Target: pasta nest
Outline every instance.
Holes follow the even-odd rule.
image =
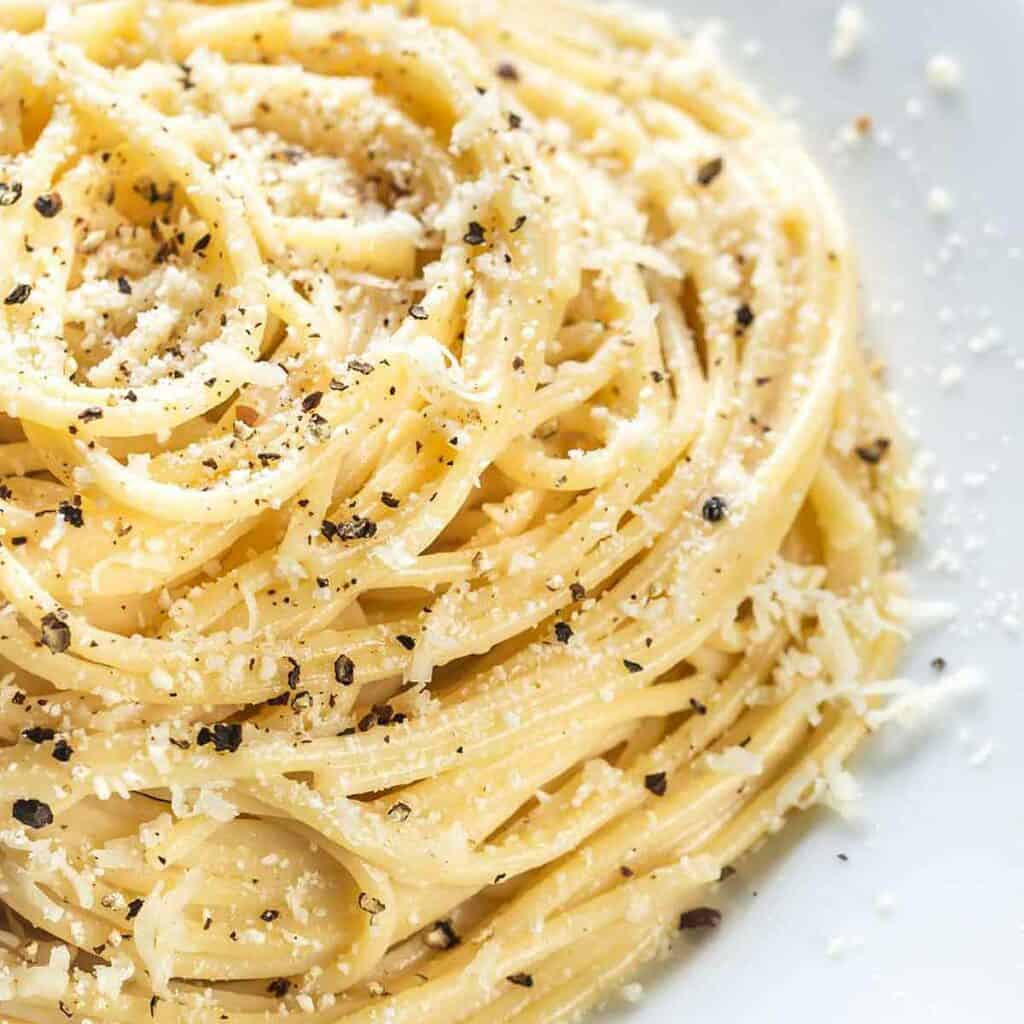
[[[916,522],[911,458],[872,367],[858,350],[855,270],[843,221],[826,185],[791,133],[724,70],[703,39],[680,40],[657,19],[568,1],[475,4],[422,0],[412,12],[386,6],[100,2],[0,4],[0,431],[0,589],[4,601],[0,654],[10,672],[0,693],[0,896],[13,942],[0,945],[0,996],[17,1019],[257,1021],[283,1008],[320,1020],[562,1020],[592,1005],[656,951],[675,928],[716,923],[705,903],[721,872],[797,806],[841,792],[842,761],[859,739],[901,642],[889,534]]]

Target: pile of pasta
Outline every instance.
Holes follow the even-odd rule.
[[[675,941],[719,924],[718,880],[798,807],[850,798],[844,763],[879,713],[902,638],[895,534],[916,524],[911,458],[875,367],[859,350],[855,266],[835,200],[791,132],[734,80],[700,36],[683,41],[654,16],[567,0],[418,0],[406,5],[4,0],[0,4],[0,561],[0,996],[5,1020],[33,1022],[488,1021],[575,1020]]]

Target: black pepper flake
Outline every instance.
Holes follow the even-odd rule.
[[[5,501],[11,499],[13,495],[13,493],[9,486],[5,484],[0,484],[0,499]]]
[[[27,543],[28,538],[23,535],[19,535],[11,537],[11,542],[12,546],[17,547],[22,546]]]
[[[653,794],[659,797],[664,796],[667,790],[667,776],[665,772],[658,772],[645,775],[644,782],[645,788]]]
[[[498,77],[508,81],[519,81],[519,74],[517,68],[511,62],[503,61],[497,65],[495,70]]]
[[[517,972],[507,976],[507,980],[511,983],[515,985],[527,988],[532,988],[534,983],[532,975],[524,972]]]
[[[76,528],[80,528],[84,526],[84,515],[81,506],[71,502],[63,501],[58,504],[58,514],[70,525]]]
[[[353,359],[348,361],[347,365],[348,369],[363,375],[368,375],[374,371],[374,365],[368,362],[360,360]]]
[[[4,305],[15,305],[22,304],[27,301],[32,291],[31,285],[24,283],[18,283],[4,299]]]
[[[359,909],[368,914],[374,916],[385,911],[387,907],[380,899],[365,892],[360,892],[358,898],[358,903]]]
[[[119,292],[124,295],[132,295],[132,287],[131,285],[125,276],[122,275],[117,278],[117,287]]]
[[[643,666],[636,662],[628,659],[624,659],[623,664],[630,673],[637,673],[643,671]]]
[[[486,239],[484,227],[477,221],[471,220],[467,226],[467,230],[462,239],[466,244],[474,246],[485,244]]]
[[[621,865],[619,869],[620,873],[623,878],[629,878],[634,877],[635,873],[631,868],[625,865]]]
[[[32,798],[16,799],[12,806],[12,814],[15,819],[25,826],[36,829],[50,825],[53,821],[53,813],[48,804]]]
[[[427,320],[429,315],[425,309],[421,304],[414,304],[409,307],[408,313],[411,318],[418,320]]]
[[[65,1017],[69,1019],[73,1017],[73,1012],[68,1008],[62,1000],[58,1000],[58,1007],[60,1011]]]
[[[161,244],[154,257],[154,263],[159,264],[166,263],[170,257],[177,256],[179,251],[177,243],[172,239]]]
[[[398,508],[400,504],[400,499],[396,498],[393,494],[387,491],[383,491],[381,494],[381,502],[387,507],[393,509]]]
[[[0,207],[6,207],[11,206],[18,202],[22,195],[23,191],[23,187],[21,183],[13,182],[9,184],[5,182],[0,182]]]
[[[335,659],[333,667],[334,677],[337,682],[345,687],[353,684],[354,680],[354,672],[355,668],[354,663],[351,658],[344,654],[341,654]]]
[[[755,314],[748,303],[742,303],[736,310],[735,316],[738,327],[742,330],[744,330],[753,324],[755,318]]]
[[[460,944],[461,940],[452,925],[450,920],[438,920],[424,938],[426,943],[430,948],[440,950],[448,950]]]
[[[144,898],[135,898],[128,903],[128,911],[126,915],[126,920],[133,920],[139,913],[143,907],[144,903]]]
[[[721,921],[722,915],[719,910],[709,907],[700,907],[681,913],[679,921],[679,930],[713,928],[718,926]]]
[[[47,219],[55,217],[63,209],[63,203],[59,194],[55,192],[40,195],[34,200],[33,207],[39,215]]]
[[[51,612],[44,616],[41,622],[41,643],[54,654],[65,652],[71,645],[71,629],[57,614]]]
[[[293,657],[286,657],[290,667],[287,676],[287,684],[290,689],[296,689],[301,677],[301,666]]]
[[[837,854],[837,859],[844,863],[848,862],[849,858],[847,854],[843,853]]]
[[[387,725],[396,718],[392,705],[386,703],[382,704],[376,704],[372,705],[372,712],[375,717],[378,724],[383,725]]]
[[[712,523],[716,523],[720,521],[725,517],[728,508],[727,503],[721,496],[710,496],[703,504],[701,511],[702,516],[705,521]]]
[[[699,185],[706,187],[710,185],[717,179],[724,169],[724,161],[722,157],[716,157],[706,162],[698,169],[697,176],[697,181]]]
[[[199,254],[205,251],[205,250],[209,245],[211,241],[211,234],[206,233],[196,241],[193,247],[193,252]]]
[[[287,994],[291,987],[291,982],[285,978],[281,977],[273,980],[267,985],[267,991],[278,998],[284,998]]]
[[[141,178],[133,183],[132,189],[149,203],[153,205],[160,203],[172,203],[176,184],[170,183],[165,191],[161,192],[154,181],[147,178]]]
[[[400,822],[404,822],[411,815],[411,808],[403,802],[397,802],[386,812],[389,819]]]
[[[83,410],[79,413],[77,418],[83,422],[89,422],[101,419],[103,416],[103,411],[100,407],[92,406]]]
[[[267,909],[260,913],[261,920],[267,923],[270,923],[276,920],[279,916],[279,911],[272,909]]]
[[[940,656],[941,657],[936,657],[931,660],[930,665],[933,670],[937,672],[942,672],[946,669],[947,665],[946,659]]]
[[[574,601],[580,601],[584,599],[586,595],[586,591],[582,584],[575,582],[570,585],[570,593]]]
[[[690,698],[690,705],[694,712],[699,715],[707,715],[707,706],[695,698]]]
[[[155,1016],[155,1009],[159,1001],[159,996],[153,995],[150,999],[149,1004],[149,1008],[150,1016],[153,1017]]]
[[[137,402],[138,398],[137,394],[132,390],[129,389],[125,395],[126,400],[133,403]]]
[[[405,634],[400,634],[396,636],[397,642],[403,646],[407,650],[412,650],[415,646],[415,641],[413,637]]]
[[[321,403],[323,396],[323,391],[317,391],[307,394],[302,401],[302,410],[307,413],[316,409]]]
[[[333,540],[336,536],[338,531],[337,524],[330,520],[324,519],[321,524],[321,534],[329,541]]]
[[[574,634],[570,625],[564,621],[559,621],[554,624],[554,631],[556,639],[559,643],[567,644]]]
[[[212,743],[217,752],[235,752],[242,743],[242,725],[238,723],[215,723],[212,728],[205,726],[201,727],[197,735],[197,745],[202,746]]]
[[[55,744],[52,753],[53,758],[58,761],[64,763],[70,760],[74,752],[65,739],[59,739]]]
[[[856,447],[855,451],[858,457],[866,463],[873,465],[879,463],[886,454],[891,445],[890,439],[883,437],[878,437],[868,445]]]
[[[518,114],[511,111],[508,115],[508,122],[510,130],[515,130],[521,127],[522,121],[522,117]]]
[[[352,519],[338,525],[336,535],[342,541],[373,538],[377,531],[377,526],[375,522],[367,518],[355,514]]]
[[[55,735],[55,731],[51,728],[40,726],[35,726],[22,731],[22,736],[35,744],[39,744],[53,739]]]
[[[318,413],[314,413],[309,417],[309,421],[312,425],[312,430],[313,436],[319,440],[324,440],[328,435],[329,431],[327,430],[328,422],[325,418]]]

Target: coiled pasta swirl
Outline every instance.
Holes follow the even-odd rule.
[[[714,887],[722,872],[796,808],[831,794],[900,646],[891,532],[915,525],[915,492],[906,443],[857,344],[855,269],[842,219],[825,183],[791,136],[697,41],[682,42],[653,17],[573,1],[318,5],[109,0],[61,5],[0,2],[0,389],[0,617],[0,732],[0,894],[9,933],[0,948],[0,996],[10,1020],[253,1022],[294,1014],[320,1021],[551,1021],[575,1019],[630,975],[677,929],[715,925]]]

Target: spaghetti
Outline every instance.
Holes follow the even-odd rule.
[[[858,350],[855,270],[842,220],[826,185],[785,128],[728,75],[700,39],[682,42],[652,16],[575,2],[418,0],[412,12],[383,4],[0,1],[0,431],[0,652],[6,672],[0,691],[0,1000],[8,1021],[471,1021],[575,1020],[683,930],[716,925],[715,885],[724,871],[797,808],[846,795],[844,761],[862,737],[901,644],[892,533],[915,526],[916,500],[908,452],[873,367]]]

